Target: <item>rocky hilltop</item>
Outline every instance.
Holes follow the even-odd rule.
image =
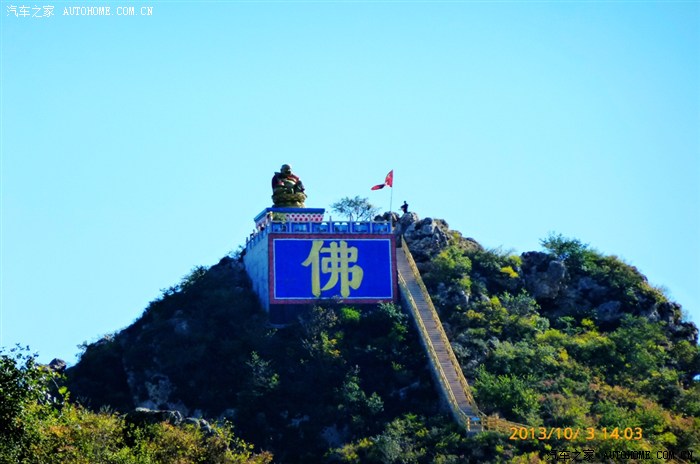
[[[698,330],[694,324],[682,320],[681,305],[667,300],[662,291],[651,286],[646,277],[634,267],[626,264],[613,256],[602,256],[577,240],[570,240],[560,237],[551,237],[544,241],[550,252],[528,251],[517,257],[504,255],[497,251],[488,253],[475,239],[462,237],[459,232],[451,231],[444,220],[427,218],[420,220],[414,212],[403,216],[398,222],[397,235],[403,235],[422,273],[429,273],[434,267],[432,260],[454,243],[467,254],[486,256],[491,253],[495,259],[500,258],[506,266],[498,267],[494,261],[490,266],[482,266],[472,274],[471,282],[476,282],[475,296],[483,298],[494,292],[504,291],[512,293],[527,292],[548,316],[566,316],[591,317],[608,328],[617,326],[625,314],[641,316],[652,322],[659,323],[672,338],[697,344]],[[469,290],[444,282],[438,282],[434,299],[443,309],[469,306]]]
[[[129,327],[86,346],[78,364],[67,371],[72,396],[95,410],[105,406],[128,413],[136,408],[176,411],[183,416],[231,421],[244,438],[273,453],[277,462],[424,462],[505,461],[524,455],[536,463],[546,443],[523,443],[499,436],[483,439],[460,434],[440,406],[417,335],[407,315],[398,306],[354,307],[336,304],[310,310],[297,323],[282,329],[271,328],[258,304],[238,255],[231,255],[210,268],[199,267],[148,305],[142,316]],[[697,326],[682,319],[681,307],[651,285],[637,269],[612,256],[605,256],[576,240],[553,235],[543,240],[543,250],[516,255],[483,247],[475,240],[450,229],[445,221],[406,214],[396,220],[396,232],[404,238],[428,287],[465,375],[474,388],[481,409],[531,426],[642,429],[642,440],[622,444],[632,450],[634,446],[696,449],[699,443],[700,389],[694,378],[700,371]],[[603,439],[587,443],[604,451],[620,444]]]

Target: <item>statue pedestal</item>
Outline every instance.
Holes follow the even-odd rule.
[[[303,208],[281,207],[268,207],[255,217],[255,223],[258,230],[267,226],[271,221],[280,222],[322,222],[325,212],[325,208]]]

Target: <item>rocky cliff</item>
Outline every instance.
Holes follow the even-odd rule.
[[[177,411],[183,415],[233,421],[243,437],[271,451],[282,462],[326,459],[345,462],[342,449],[370,457],[372,447],[362,445],[363,437],[394,436],[396,424],[415,414],[431,419],[436,427],[452,427],[439,405],[426,365],[426,359],[406,314],[392,305],[357,308],[338,304],[311,310],[296,323],[284,329],[271,328],[259,307],[238,256],[228,256],[209,268],[199,267],[147,307],[142,316],[128,328],[86,346],[79,363],[67,372],[72,396],[95,409],[106,405],[126,412],[138,407]],[[681,318],[681,307],[651,285],[637,269],[612,256],[604,256],[576,240],[555,236],[543,240],[544,251],[532,251],[517,255],[483,248],[478,242],[450,229],[445,221],[406,214],[397,219],[396,232],[405,238],[436,304],[455,351],[484,411],[531,424],[597,426],[635,417],[630,411],[643,404],[666,415],[649,439],[671,433],[677,443],[695,446],[700,440],[697,427],[682,421],[700,414],[700,390],[693,380],[700,370],[696,326]]]

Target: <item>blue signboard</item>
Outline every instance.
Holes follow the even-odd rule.
[[[330,237],[321,236],[310,238],[282,238],[272,237],[270,303],[298,303],[333,298],[363,302],[385,301],[394,299],[395,280],[395,260],[393,239],[389,237],[381,238]]]

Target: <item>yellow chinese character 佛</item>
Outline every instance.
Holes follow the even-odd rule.
[[[349,297],[351,287],[354,291],[359,288],[363,278],[363,269],[357,265],[349,265],[356,263],[358,258],[358,247],[348,247],[346,241],[331,242],[328,247],[323,247],[324,240],[314,240],[308,258],[301,264],[306,267],[311,266],[311,274],[312,294],[317,297],[324,291],[334,288],[340,281],[340,293],[342,297]],[[321,288],[320,273],[331,275],[325,285]],[[322,254],[328,254],[328,256],[321,257]]]

